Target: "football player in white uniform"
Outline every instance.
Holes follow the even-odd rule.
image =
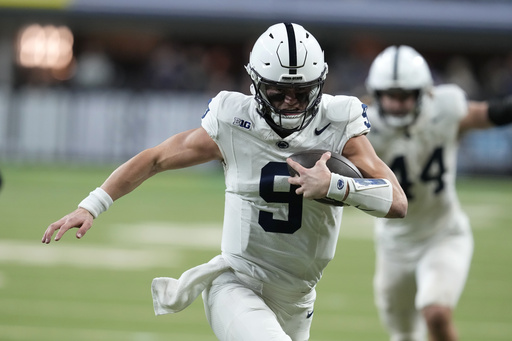
[[[375,300],[382,320],[388,329],[393,341],[408,341],[425,340],[428,333],[430,340],[457,340],[457,334],[452,318],[452,312],[462,292],[468,273],[473,251],[473,241],[468,218],[461,209],[455,190],[457,147],[460,136],[470,129],[490,127],[509,123],[512,118],[511,101],[481,102],[468,102],[462,89],[455,85],[434,86],[430,70],[425,60],[419,53],[409,46],[391,46],[380,53],[372,63],[367,80],[367,87],[375,102],[369,106],[368,113],[372,122],[372,131],[368,136],[378,155],[395,173],[409,200],[407,218],[398,220],[376,219],[376,271],[374,280]]]
[[[407,200],[392,171],[378,158],[365,135],[370,129],[365,106],[357,98],[321,94],[327,70],[322,49],[315,38],[300,25],[280,23],[272,26],[257,40],[251,53],[247,70],[252,80],[252,95],[223,91],[211,100],[202,118],[202,126],[171,137],[158,146],[143,151],[114,171],[103,184],[80,203],[78,209],[49,226],[44,234],[42,242],[48,244],[56,230],[56,241],[70,228],[79,227],[76,235],[79,239],[90,229],[94,218],[104,211],[117,199],[133,190],[150,177],[162,171],[186,167],[217,159],[224,165],[226,189],[221,254],[209,262],[187,271],[178,278],[155,278],[152,286],[155,314],[178,312],[189,304],[202,292],[207,319],[219,340],[308,340],[316,293],[315,287],[328,263],[334,256],[343,208],[320,203],[311,199],[327,197],[356,204],[374,216],[400,218],[406,214]],[[308,149],[323,149],[341,153],[359,167],[364,177],[382,179],[385,185],[358,189],[353,179],[331,173],[325,165],[331,154],[326,152],[313,168],[307,169],[288,158],[292,153]],[[299,176],[289,177],[287,163],[299,172]]]

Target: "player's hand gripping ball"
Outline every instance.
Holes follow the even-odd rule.
[[[351,161],[340,154],[331,151],[331,158],[326,163],[326,165],[331,172],[341,175],[354,178],[362,178],[363,176],[355,165]],[[291,155],[290,158],[306,168],[312,168],[315,164],[327,150],[314,149],[316,150],[307,150],[298,152]],[[337,206],[343,206],[343,202],[327,198],[315,199],[315,200],[322,203]],[[288,170],[291,176],[297,175],[296,171],[288,165]]]

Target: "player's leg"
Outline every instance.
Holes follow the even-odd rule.
[[[316,298],[316,292],[314,289],[305,295],[300,293],[294,294],[286,292],[279,288],[264,286],[262,292],[265,302],[275,314],[285,333],[290,336],[293,341],[304,341],[309,340],[314,311],[314,305]]]
[[[420,262],[418,268],[418,293],[416,305],[422,312],[427,324],[430,338],[432,341],[446,340],[450,341],[457,340],[457,334],[452,315],[453,309],[456,305],[465,285],[470,266],[473,250],[473,240],[469,228],[461,231],[457,234],[448,235],[431,246]]]
[[[205,308],[207,318],[217,338],[222,341],[259,341],[263,340],[274,341],[292,341],[292,338],[286,334],[278,321],[276,315],[268,306],[260,296],[240,282],[232,272],[226,272],[218,277],[203,293],[203,297]]]
[[[458,340],[458,336],[457,331],[453,322],[452,315],[452,308],[443,305],[437,304],[432,304],[422,309],[422,313],[427,324],[428,332],[430,341],[439,341],[443,340],[448,341],[454,341]]]
[[[426,339],[426,328],[420,312],[415,307],[416,286],[415,275],[415,264],[410,261],[399,261],[390,257],[382,249],[377,247],[377,255],[376,270],[374,280],[374,286],[375,302],[382,322],[389,332],[391,341],[422,341]]]

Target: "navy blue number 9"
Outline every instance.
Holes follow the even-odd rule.
[[[303,200],[303,196],[295,193],[297,186],[291,185],[289,192],[276,192],[274,189],[275,176],[289,176],[289,174],[286,163],[278,162],[271,162],[262,168],[260,182],[260,195],[267,203],[284,203],[288,204],[288,220],[275,220],[271,212],[260,211],[258,221],[260,225],[266,232],[270,232],[291,234],[298,230],[301,226],[302,220]]]

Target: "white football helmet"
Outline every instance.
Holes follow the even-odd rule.
[[[252,80],[251,90],[258,104],[258,112],[279,136],[284,137],[307,126],[317,113],[324,83],[328,69],[327,65],[324,61],[324,53],[316,39],[300,25],[291,23],[279,23],[268,28],[256,41],[250,55],[250,60],[246,68]],[[307,105],[305,110],[299,111],[284,111],[274,107],[267,95],[267,90],[270,86],[280,89],[292,89],[306,94]]]
[[[377,56],[371,65],[366,83],[367,90],[373,95],[379,106],[379,112],[383,117],[385,122],[394,127],[403,127],[408,126],[415,121],[419,113],[421,100],[424,94],[428,93],[433,85],[433,80],[430,70],[426,61],[416,50],[408,46],[403,45],[388,47]],[[407,92],[414,91],[417,97],[415,110],[402,117],[393,116],[385,112],[381,107],[379,97],[381,93],[387,91],[400,91]]]

